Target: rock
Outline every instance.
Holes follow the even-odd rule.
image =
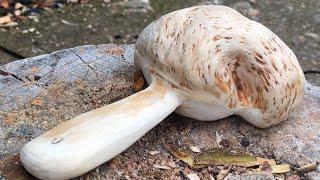
[[[320,24],[320,13],[318,13],[313,16],[313,20],[315,24]]]
[[[115,12],[119,11],[119,9],[124,9],[122,10],[126,13],[146,13],[153,10],[150,4],[149,0],[132,0],[128,1],[123,1],[112,3],[111,2],[111,7],[114,11]]]
[[[120,45],[109,44],[93,46],[82,46],[9,63],[0,67],[0,172],[8,179],[23,179],[30,178],[29,174],[24,170],[19,162],[18,154],[22,146],[28,141],[49,129],[77,115],[118,100],[133,93],[134,76],[137,72],[133,64],[133,57],[134,45]],[[98,173],[95,169],[80,178],[99,178],[97,177],[112,179],[125,178],[128,174],[127,164],[145,164],[143,168],[138,171],[136,165],[131,168],[139,178],[155,179],[159,177],[168,178],[175,174],[173,164],[170,171],[157,168],[153,168],[153,164],[166,164],[166,162],[174,162],[178,160],[161,149],[163,143],[175,142],[187,148],[192,144],[202,149],[207,149],[218,146],[216,139],[217,131],[224,139],[228,139],[228,146],[235,151],[245,151],[256,156],[274,158],[280,163],[289,163],[293,166],[299,166],[320,160],[320,88],[306,82],[304,98],[298,110],[286,121],[277,126],[266,129],[258,129],[247,123],[239,117],[233,116],[215,122],[200,122],[174,114],[170,116],[123,153],[114,158],[112,162],[119,162],[116,167],[110,162],[100,165]],[[157,149],[160,153],[152,156],[147,152],[151,149]],[[182,130],[189,128],[191,133],[181,134]],[[41,100],[41,103],[33,103],[34,99]],[[181,167],[181,163],[177,161],[177,168]],[[316,174],[311,172],[310,177]]]

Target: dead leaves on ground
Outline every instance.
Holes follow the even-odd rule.
[[[64,2],[65,3],[69,4],[70,3],[85,3],[88,1],[80,0],[70,0],[63,2],[65,1],[51,0],[36,0],[20,1],[0,0],[0,27],[8,27],[15,26],[17,25],[19,21],[25,20],[29,18],[38,21],[38,20],[34,15],[34,13],[38,13],[42,10],[50,10],[50,8],[56,8],[63,7]]]
[[[256,157],[244,154],[236,153],[236,152],[224,149],[214,149],[207,151],[201,152],[193,156],[185,152],[179,150],[170,145],[165,145],[166,149],[174,156],[180,160],[184,162],[194,169],[201,168],[209,165],[213,165],[217,166],[221,165],[226,166],[239,166],[244,167],[253,172],[259,173],[264,172],[274,174],[281,174],[286,173],[291,171],[289,164],[283,164],[277,165],[275,160]]]

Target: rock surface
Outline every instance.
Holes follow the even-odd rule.
[[[82,113],[123,98],[133,93],[134,77],[138,74],[133,65],[133,57],[134,45],[120,45],[109,44],[93,46],[82,46],[22,60],[10,63],[0,67],[0,175],[8,179],[33,179],[21,166],[18,153],[23,145],[28,141],[60,123]],[[220,146],[224,146],[237,151],[244,151],[252,155],[276,159],[278,163],[288,163],[294,168],[311,162],[320,161],[320,88],[306,83],[304,99],[299,108],[288,120],[275,127],[264,129],[258,129],[247,123],[239,117],[233,116],[214,122],[200,122],[174,114],[170,115],[165,121],[160,124],[127,150],[115,158],[83,176],[81,178],[166,178],[185,178],[183,174],[197,173],[201,179],[208,178],[216,173],[216,167],[203,168],[199,170],[190,169],[187,165],[180,162],[169,154],[163,145],[171,143],[177,148],[188,150],[191,145],[196,145],[202,150]],[[308,176],[319,175],[318,169]],[[159,166],[167,166],[166,170],[154,168]],[[149,151],[158,151],[159,153],[151,155]],[[224,143],[216,143],[221,137]]]

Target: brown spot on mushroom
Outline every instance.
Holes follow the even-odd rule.
[[[255,58],[258,63],[263,65],[267,63],[263,61],[263,57],[259,54],[257,52]]]
[[[218,44],[215,48],[215,52],[216,54],[220,52],[221,52],[220,44],[219,46]]]
[[[202,77],[206,85],[208,84],[207,80],[204,73],[202,73]]]
[[[218,73],[216,72],[214,76],[215,78],[215,84],[216,84],[218,89],[225,93],[228,93],[230,91],[230,87],[228,85],[228,83],[227,83],[221,79]]]
[[[220,39],[220,35],[219,37],[218,35],[214,37],[213,40],[214,41],[218,41]]]
[[[247,95],[245,93],[244,89],[242,85],[241,80],[238,76],[236,72],[237,71],[233,71],[232,73],[232,77],[236,87],[238,100],[240,101],[242,106],[247,106],[248,104]]]

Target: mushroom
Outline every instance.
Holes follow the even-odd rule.
[[[80,115],[71,120],[52,129],[28,143],[23,148],[21,152],[21,161],[24,167],[33,175],[42,179],[65,179],[81,175],[116,156],[127,148],[174,111],[179,114],[199,120],[209,121],[216,120],[232,115],[239,115],[252,124],[260,128],[266,128],[277,124],[286,119],[297,106],[302,98],[305,78],[298,62],[294,54],[286,44],[266,27],[254,21],[248,19],[233,9],[224,6],[204,5],[179,10],[163,16],[146,27],[137,39],[134,59],[136,67],[141,70],[149,85],[147,89],[114,103]]]

